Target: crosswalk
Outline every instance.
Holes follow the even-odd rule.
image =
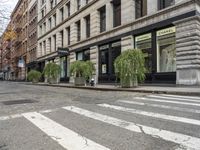
[[[85,132],[79,132],[72,128],[58,121],[52,116],[47,114],[63,113],[61,115],[67,114],[65,120],[68,121],[72,121],[67,117],[75,115],[80,118],[89,119],[88,123],[93,121],[95,129],[100,123],[107,125],[111,128],[119,128],[131,133],[136,136],[140,135],[144,136],[148,135],[148,138],[156,139],[175,144],[177,146],[170,147],[171,150],[200,150],[200,97],[184,96],[162,94],[154,95],[156,94],[151,94],[144,97],[134,97],[131,99],[119,99],[114,102],[106,103],[87,105],[76,104],[52,110],[47,110],[36,112],[30,112],[21,114],[13,115],[13,117],[0,117],[0,121],[22,117],[39,129],[64,148],[68,150],[109,150],[116,149],[106,143],[108,139],[105,139],[99,142],[96,137],[91,137],[88,134],[84,135]],[[132,149],[137,150],[137,147],[125,148],[123,149]],[[185,129],[191,128],[191,132],[185,131]],[[170,125],[165,127],[165,126],[160,125],[161,123]],[[179,128],[175,131],[170,127]],[[90,135],[98,136],[97,132]],[[149,119],[152,123],[145,123]],[[71,120],[78,123],[79,120]],[[102,127],[101,131],[107,130]],[[87,132],[95,132],[91,130]]]

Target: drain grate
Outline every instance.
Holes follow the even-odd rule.
[[[32,103],[36,103],[39,101],[28,99],[24,99],[22,100],[18,100],[4,101],[0,102],[4,105],[12,105],[21,104]]]

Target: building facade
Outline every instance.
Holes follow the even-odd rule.
[[[200,12],[200,2],[197,0],[103,0],[38,0],[38,42],[37,57],[41,69],[49,62],[53,61],[61,65],[62,70],[61,75],[61,80],[66,80],[70,77],[69,70],[70,63],[76,60],[90,60],[95,64],[96,70],[95,79],[99,82],[111,82],[115,81],[114,68],[113,63],[116,57],[120,55],[125,50],[134,48],[141,49],[146,53],[145,64],[148,70],[146,77],[146,82],[151,83],[173,83],[191,85],[200,85],[200,20],[199,16]],[[67,52],[65,53],[59,53],[60,49]]]
[[[37,69],[36,55],[37,47],[37,0],[29,0],[28,7],[28,22],[29,20],[28,27],[28,43],[27,54],[27,58],[26,69],[28,73],[31,69]]]
[[[25,80],[26,78],[26,68],[25,64],[27,64],[28,60],[27,54],[28,48],[28,22],[29,24],[28,17],[28,1],[26,0],[19,0],[11,16],[12,27],[15,31],[16,35],[16,37],[17,38],[13,39],[12,50],[12,61],[14,70],[13,71],[13,75],[12,79],[15,80]]]

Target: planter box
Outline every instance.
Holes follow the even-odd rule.
[[[75,76],[74,81],[75,86],[84,86],[85,84],[85,78],[83,77],[76,77]]]

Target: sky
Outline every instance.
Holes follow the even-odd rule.
[[[0,35],[1,35],[3,31],[4,31],[6,27],[9,22],[9,21],[10,20],[5,18],[9,18],[18,1],[19,0],[0,0]]]

